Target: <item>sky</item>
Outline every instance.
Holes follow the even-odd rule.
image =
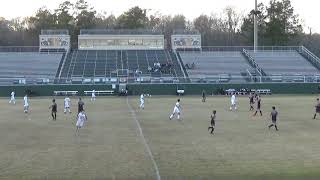
[[[190,20],[202,14],[220,14],[226,6],[233,6],[239,13],[246,14],[254,8],[254,0],[198,0],[194,1],[188,0],[87,0],[87,2],[100,12],[105,12],[108,14],[113,14],[118,15],[132,7],[137,5],[144,9],[148,9],[150,13],[160,12],[162,14],[170,15],[181,14],[185,15]],[[44,6],[50,9],[54,9],[58,7],[59,4],[66,0],[0,0],[0,17],[4,17],[8,19],[19,17],[31,16],[35,14],[36,10]],[[313,32],[320,33],[320,24],[318,21],[318,12],[320,3],[319,0],[291,0],[293,6],[302,20],[303,24],[306,29],[311,28]],[[258,2],[262,2],[268,4],[269,0],[258,0]],[[75,2],[75,0],[70,0],[71,2]]]

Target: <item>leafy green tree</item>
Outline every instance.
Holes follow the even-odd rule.
[[[254,15],[252,10],[243,20],[243,22],[240,29],[241,35],[243,38],[244,43],[247,45],[253,46],[254,38]],[[258,30],[259,41],[259,45],[263,45],[264,43],[264,36],[266,27],[266,23],[265,21],[267,13],[265,5],[263,3],[259,3],[261,4],[258,4],[258,11],[261,13],[257,15],[258,22],[258,26],[259,32]]]
[[[303,29],[301,24],[300,23],[298,15],[294,13],[294,9],[291,4],[291,0],[281,0],[283,1],[275,0],[271,0],[270,5],[267,9],[266,24],[266,28],[265,37],[268,39],[269,45],[287,45],[290,40],[296,37],[303,32]]]
[[[35,31],[40,33],[41,29],[46,29],[55,28],[57,24],[56,18],[55,14],[51,13],[52,12],[48,9],[44,7],[39,9],[34,17],[30,17],[28,21],[29,25],[29,27],[35,30]]]
[[[71,11],[74,7],[74,3],[73,5],[70,1],[66,1],[62,3],[61,3],[57,9],[55,9],[55,13],[54,13],[56,17],[57,24],[57,28],[63,29],[67,29],[71,30],[73,28],[74,18]]]
[[[123,29],[133,29],[146,28],[148,24],[147,10],[145,9],[141,9],[141,8],[137,6],[130,9],[119,16],[117,20],[117,27]]]

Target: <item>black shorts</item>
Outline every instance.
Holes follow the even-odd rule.
[[[316,109],[316,113],[320,113],[320,109]]]
[[[84,110],[84,108],[82,107],[78,107],[78,112],[80,112]]]
[[[52,111],[52,113],[57,113],[57,111]]]

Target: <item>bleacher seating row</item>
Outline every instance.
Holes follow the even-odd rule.
[[[171,52],[166,50],[73,50],[68,53],[64,65],[61,69],[61,74],[60,78],[66,78],[81,77],[85,78],[102,77],[137,76],[136,71],[140,71],[140,75],[147,75],[153,77],[178,77],[183,74],[181,70],[180,66],[175,55]],[[170,64],[172,68],[167,71],[160,71],[154,72],[149,70],[154,66],[154,63],[166,64]]]
[[[0,50],[0,85],[16,83],[50,83],[55,78],[68,79],[75,83],[101,83],[130,82],[129,79],[133,77],[135,83],[153,83],[176,82],[178,78],[188,77],[191,82],[210,83],[255,82],[260,81],[269,82],[320,82],[320,73],[318,69],[297,51],[293,50],[269,51],[258,51],[246,50],[264,72],[265,77],[262,77],[256,73],[255,67],[251,65],[241,51],[206,51],[202,50],[192,51],[183,51],[176,53],[169,50],[70,50],[68,53],[61,49],[43,50],[36,52],[9,52]],[[170,68],[165,71],[154,71],[153,68],[155,63],[170,65]],[[194,62],[195,66],[191,68],[185,64],[193,64]],[[60,84],[61,81],[54,81]]]
[[[267,77],[257,77],[258,75],[255,67],[251,64],[249,62],[244,55],[237,51],[203,51],[187,51],[179,52],[179,56],[180,56],[191,80],[194,78],[201,79],[196,82],[233,82],[231,81],[241,82],[241,77],[239,80],[239,77],[243,76],[243,81],[256,81],[260,80],[265,82],[269,81],[276,82],[319,82],[318,78],[320,73],[318,69],[297,51],[293,50],[270,51],[264,50],[260,50],[256,52],[252,51],[247,51],[264,73],[262,75]],[[185,64],[196,64],[191,69]],[[219,78],[222,76],[226,76],[228,74],[231,78]]]
[[[195,64],[194,68],[188,68],[187,71],[190,79],[195,78],[203,77],[213,79],[216,79],[212,81],[219,82],[228,82],[233,80],[227,76],[234,76],[241,77],[241,72],[253,69],[252,68],[240,52],[234,51],[217,52],[199,51],[191,52],[185,51],[187,52],[181,52],[179,53],[184,65],[189,64]],[[242,80],[239,81],[245,81],[244,79]]]
[[[300,75],[314,75],[319,73],[319,70],[310,63],[302,56],[296,51],[260,51],[256,52],[252,51],[249,51],[251,55],[259,65],[267,74],[268,75],[280,75],[278,74],[291,76]]]
[[[35,52],[18,52],[20,53],[12,52],[0,52],[0,84],[12,84],[17,82],[21,79],[25,79],[25,81],[22,80],[21,82],[32,83],[38,83],[44,79],[47,79],[42,82],[46,82],[48,78],[49,79],[54,79],[56,75],[59,64],[63,56],[63,53],[56,53],[52,54]]]

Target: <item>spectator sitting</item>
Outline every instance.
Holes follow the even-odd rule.
[[[195,69],[195,63],[193,62],[191,66],[191,69]]]
[[[135,74],[138,75],[143,74],[141,73],[143,72],[138,69],[136,69]]]

